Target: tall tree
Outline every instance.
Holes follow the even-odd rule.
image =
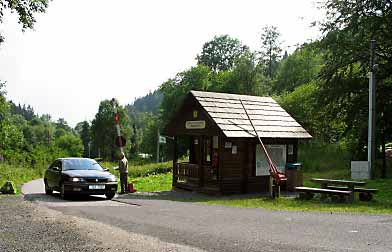
[[[281,56],[281,52],[282,50],[280,46],[281,42],[280,41],[280,34],[276,26],[265,26],[262,31],[261,38],[261,59],[262,63],[266,68],[266,74],[272,79],[274,76],[277,68],[278,62]]]
[[[95,152],[95,155],[102,157],[109,160],[114,160],[118,158],[118,152],[117,154],[118,147],[115,146],[115,139],[117,135],[115,127],[114,116],[114,109],[111,100],[105,100],[101,102],[98,111],[91,125],[91,135]],[[130,125],[127,113],[123,106],[119,106],[118,101],[114,101],[118,104],[117,105],[120,121],[121,135],[126,139],[130,139],[131,133]],[[126,151],[128,152],[129,148],[129,144],[126,145]]]
[[[207,66],[199,65],[188,70],[177,74],[176,77],[165,82],[160,86],[160,90],[164,95],[161,107],[162,109],[161,114],[161,118],[164,123],[175,113],[181,104],[183,99],[187,93],[191,90],[199,90],[206,91],[210,89],[211,83],[210,81],[211,71]]]
[[[283,92],[292,92],[297,87],[301,85],[317,79],[321,69],[323,65],[323,60],[321,50],[317,49],[314,45],[308,44],[301,47],[295,50],[294,53],[288,56],[280,62],[279,66],[277,70],[276,77],[274,81],[273,90],[275,93],[279,94]]]
[[[198,63],[209,67],[215,72],[229,70],[234,66],[235,60],[239,58],[243,54],[250,49],[246,46],[241,44],[241,43],[238,39],[232,38],[228,35],[223,35],[219,36],[215,36],[211,41],[206,42],[203,46],[201,54],[196,57]]]
[[[379,0],[327,0],[323,6],[327,11],[327,19],[322,25],[322,30],[325,35],[320,44],[325,51],[325,65],[320,73],[323,80],[320,90],[320,100],[334,107],[330,112],[346,111],[346,116],[344,120],[347,125],[348,135],[354,136],[352,140],[359,135],[361,140],[357,142],[356,150],[357,150],[356,158],[367,158],[364,150],[366,146],[366,134],[351,134],[349,129],[354,129],[358,132],[366,132],[367,122],[367,111],[368,81],[367,74],[369,70],[369,47],[372,39],[377,41],[376,51],[378,68],[375,73],[377,80],[376,106],[379,114],[383,112],[384,118],[391,118],[392,114],[390,94],[392,93],[392,35],[390,31],[392,26],[392,6],[391,1]],[[384,120],[385,129],[392,129],[392,120]],[[384,131],[384,135],[391,141],[391,134]]]
[[[81,122],[79,122],[75,127],[75,131],[79,136],[82,142],[83,146],[83,156],[86,157],[90,157],[91,155],[91,141],[90,130],[90,126],[89,122],[85,121]]]

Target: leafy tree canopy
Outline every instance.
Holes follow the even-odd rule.
[[[45,10],[48,6],[48,0],[0,0],[0,22],[2,24],[5,11],[8,10],[18,15],[19,21],[23,28],[23,30],[28,29],[32,29],[36,20],[34,16],[35,13],[40,13],[45,12]],[[3,42],[4,38],[0,32],[0,43]]]
[[[379,0],[326,0],[324,7],[327,11],[327,20],[321,25],[325,36],[318,45],[325,51],[324,58],[325,64],[321,71],[321,76],[323,80],[320,84],[319,100],[320,106],[327,105],[331,108],[327,112],[331,114],[341,111],[346,111],[344,120],[347,125],[346,135],[355,138],[361,138],[356,148],[361,152],[366,144],[366,134],[358,134],[366,131],[367,114],[368,78],[371,39],[376,41],[376,62],[378,66],[375,72],[377,80],[376,104],[378,111],[378,117],[390,118],[392,114],[390,94],[392,93],[392,35],[390,31],[392,26],[392,6],[391,1]],[[386,120],[384,129],[392,129],[392,120]],[[366,158],[365,154],[356,158]],[[358,133],[353,135],[352,130]]]
[[[246,46],[241,44],[241,43],[238,39],[232,38],[228,35],[223,35],[219,36],[215,36],[211,41],[206,42],[203,46],[201,54],[196,57],[198,64],[201,64],[207,66],[215,72],[229,70],[233,67],[236,60],[244,53],[250,49]]]
[[[265,26],[262,31],[261,38],[261,62],[265,67],[265,72],[270,78],[274,77],[278,64],[279,58],[280,60],[282,50],[280,46],[281,42],[280,41],[280,34],[276,26]]]

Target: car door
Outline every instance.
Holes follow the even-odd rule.
[[[59,184],[58,183],[58,177],[61,176],[61,171],[59,166],[60,160],[56,160],[56,161],[52,163],[48,169],[47,176],[47,181],[50,188],[54,188],[57,189]]]
[[[53,162],[48,168],[46,171],[45,176],[45,178],[47,182],[48,186],[52,188],[54,184],[53,181],[53,167],[54,167],[56,162]]]
[[[61,160],[57,160],[54,167],[53,172],[53,177],[54,189],[55,187],[58,191],[60,187],[60,182],[62,178],[62,162]]]

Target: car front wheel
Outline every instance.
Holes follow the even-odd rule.
[[[107,193],[105,194],[106,198],[110,200],[114,198],[115,194],[116,193]]]
[[[53,194],[53,190],[49,188],[47,181],[47,180],[44,181],[45,189],[45,194],[48,195],[52,195]]]
[[[66,199],[67,197],[66,193],[65,192],[64,184],[62,182],[60,185],[60,196],[62,199]]]

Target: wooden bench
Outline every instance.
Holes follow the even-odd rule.
[[[368,201],[372,200],[374,194],[378,192],[378,189],[365,188],[359,187],[354,187],[354,192],[359,192],[359,199],[362,201]],[[327,189],[338,190],[344,190],[348,191],[349,189],[349,188],[342,186],[327,186]]]
[[[366,184],[367,183],[362,181],[344,180],[328,179],[316,178],[312,178],[311,181],[320,184],[321,188],[324,189],[328,189],[328,186],[340,186],[345,187],[347,191],[351,191],[352,193],[350,196],[350,197],[349,201],[352,202],[354,201],[354,188],[357,186],[365,186]]]
[[[321,188],[303,187],[295,187],[295,190],[300,193],[299,195],[300,199],[304,199],[308,200],[312,199],[315,193],[320,193],[322,196],[322,200],[323,198],[324,200],[326,195],[333,196],[337,196],[339,201],[342,202],[346,200],[346,199],[351,200],[352,191],[344,190],[338,190]]]

